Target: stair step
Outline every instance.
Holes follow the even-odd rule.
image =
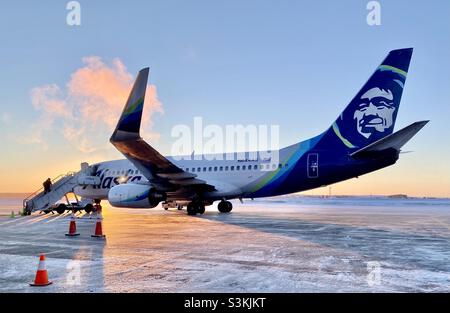
[[[100,178],[96,176],[89,176],[81,171],[77,173],[64,176],[59,179],[52,184],[52,189],[49,193],[45,194],[41,192],[37,194],[33,197],[29,199],[24,199],[24,206],[31,207],[33,211],[42,210],[47,208],[56,203],[66,195],[71,192],[73,192],[73,189],[77,186],[98,185],[100,182]]]

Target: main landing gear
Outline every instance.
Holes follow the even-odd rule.
[[[202,202],[196,201],[191,201],[187,206],[187,214],[189,215],[204,214],[205,210],[205,206]]]
[[[205,203],[199,200],[192,200],[187,206],[187,214],[189,215],[204,214],[205,210]],[[231,212],[233,207],[231,201],[221,200],[218,205],[218,209],[220,213],[227,213]],[[212,203],[207,203],[207,205],[208,205]]]
[[[221,200],[218,205],[218,209],[220,213],[228,213],[232,211],[232,203],[229,201]]]

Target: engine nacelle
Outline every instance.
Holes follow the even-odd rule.
[[[153,208],[157,206],[161,201],[165,201],[167,197],[164,193],[156,191],[149,186],[148,185],[144,185],[128,183],[129,184],[123,184],[117,185],[111,188],[108,194],[108,200],[112,206],[116,207],[137,208]]]

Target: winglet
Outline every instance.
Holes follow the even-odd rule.
[[[149,68],[143,68],[139,72],[131,91],[125,106],[115,130],[110,139],[111,142],[124,140],[132,138],[140,138],[139,133],[142,115],[149,70]]]

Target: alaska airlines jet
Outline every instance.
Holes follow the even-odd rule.
[[[235,154],[233,160],[223,155],[205,155],[189,160],[162,155],[140,137],[140,127],[149,68],[145,68],[139,72],[122,114],[112,135],[110,141],[127,159],[103,162],[94,165],[96,175],[102,179],[100,185],[94,186],[77,187],[74,192],[82,197],[98,200],[107,199],[113,207],[154,208],[161,202],[164,208],[186,206],[188,215],[203,214],[206,206],[210,205],[215,201],[219,201],[218,210],[223,213],[231,212],[232,208],[231,199],[270,197],[303,191],[350,179],[395,164],[399,157],[401,147],[415,135],[428,121],[416,122],[394,133],[393,131],[413,50],[410,48],[391,51],[374,73],[330,127],[318,136],[278,150],[279,160],[276,164],[271,159],[255,157],[251,153]]]

